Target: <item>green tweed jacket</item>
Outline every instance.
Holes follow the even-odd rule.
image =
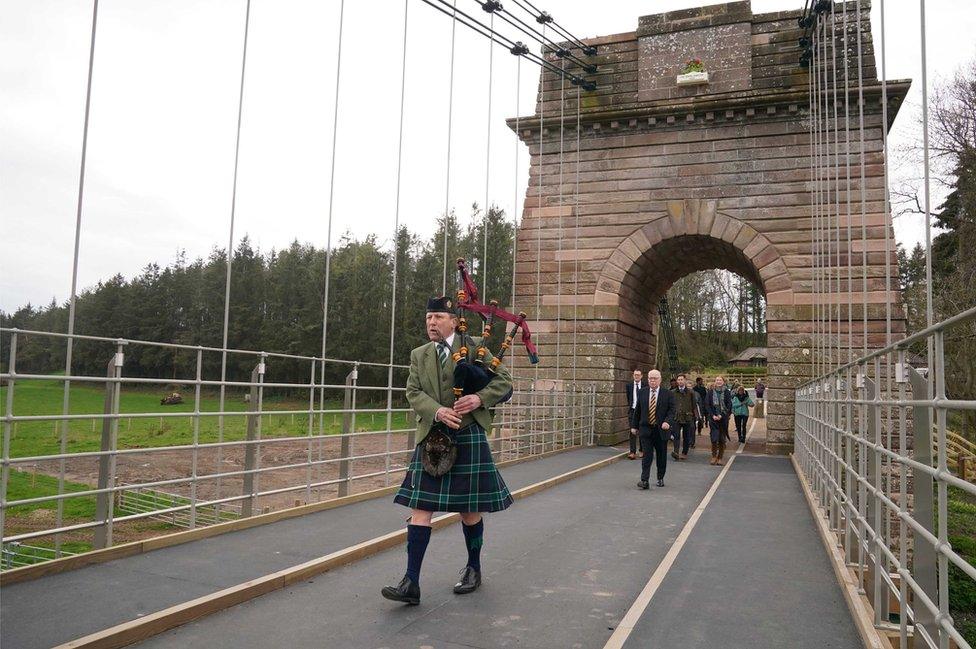
[[[430,342],[412,350],[409,373],[406,385],[406,398],[417,415],[417,431],[416,440],[419,444],[430,431],[437,410],[441,407],[452,407],[454,402],[453,383],[454,361],[449,358],[446,367],[441,369],[435,343]],[[462,418],[461,427],[467,426],[476,421],[489,433],[492,421],[491,409],[512,387],[512,378],[507,368],[501,365],[496,376],[487,387],[477,393],[481,398],[482,406]],[[473,344],[469,345],[468,356],[469,362],[475,358],[480,338],[473,338]],[[460,347],[460,335],[455,335],[451,351],[458,351]],[[484,362],[490,362],[492,356],[489,351]]]

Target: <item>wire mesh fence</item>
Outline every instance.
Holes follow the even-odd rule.
[[[1,511],[4,551],[32,546],[46,549],[2,564],[6,568],[150,537],[183,528],[194,528],[395,485],[401,479],[416,444],[416,420],[404,394],[408,366],[88,336],[72,336],[77,367],[69,374],[50,369],[58,363],[58,344],[69,336],[47,332],[0,329],[6,367],[0,375],[3,431]],[[497,461],[528,457],[592,443],[595,397],[594,388],[560,381],[516,380],[512,399],[496,407],[494,427],[487,435]],[[148,355],[170,355],[168,377],[141,371],[134,359]],[[216,361],[224,354],[228,359],[225,369]]]

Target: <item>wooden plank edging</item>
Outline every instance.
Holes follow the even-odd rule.
[[[228,608],[342,566],[350,564],[401,544],[406,541],[406,529],[400,529],[294,566],[223,589],[215,592],[88,635],[57,646],[53,649],[112,649],[129,645],[205,616]],[[623,452],[527,486],[512,493],[514,500],[520,500],[575,478],[581,477],[617,462],[627,456]],[[448,513],[432,519],[432,527],[436,530],[446,527],[460,520],[459,513]]]
[[[121,544],[110,547],[0,572],[0,587],[32,580],[49,575],[61,573],[190,542],[332,509],[393,494],[400,485],[393,485],[351,495],[279,510],[204,527],[176,532],[143,540]],[[544,458],[587,447],[571,446],[553,451],[498,462],[497,466],[506,467]]]

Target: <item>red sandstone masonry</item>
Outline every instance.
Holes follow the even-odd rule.
[[[563,333],[560,366],[567,369],[575,359],[578,379],[594,382],[598,390],[597,434],[604,443],[623,438],[626,408],[617,388],[636,364],[647,369],[656,344],[656,301],[679,276],[698,269],[726,267],[760,284],[767,296],[771,407],[767,424],[771,447],[792,444],[791,392],[811,370],[808,353],[812,296],[808,99],[806,74],[798,65],[796,11],[754,15],[745,1],[641,18],[636,32],[597,38],[598,91],[581,95],[580,152],[576,152],[576,89],[560,99],[558,78],[543,73],[535,117],[520,118],[520,137],[529,145],[531,164],[523,224],[519,231],[519,268],[516,278],[517,304],[537,320],[543,377],[553,375],[554,331]],[[867,277],[867,328],[860,307],[852,312],[852,332],[842,323],[841,339],[874,347],[884,342],[884,301],[899,299],[886,289],[884,237],[891,234],[891,221],[884,211],[881,103],[867,11],[863,21],[850,29],[861,29],[865,88],[865,243],[861,242],[859,147],[851,145],[852,179],[849,188],[843,173],[831,180],[832,198],[840,183],[839,227],[856,231],[852,245],[839,247],[841,267],[834,272],[833,298],[846,319],[847,301],[860,302]],[[673,68],[694,55],[703,58],[715,72],[714,85],[678,89]],[[889,82],[889,117],[893,120],[909,84]],[[575,174],[579,159],[579,196],[574,183],[559,185],[560,146],[564,168]],[[843,155],[847,149],[844,137],[829,149]],[[545,110],[546,132],[538,132],[539,110]],[[857,137],[856,112],[852,103],[852,139]],[[566,124],[560,130],[557,114],[566,111]],[[900,336],[905,324],[899,319],[892,327]],[[578,233],[579,248],[564,245]],[[699,51],[706,40],[715,51]],[[542,307],[532,314],[538,293]],[[541,286],[535,285],[538,262]],[[565,341],[575,333],[575,347]],[[848,281],[848,259],[854,270]]]

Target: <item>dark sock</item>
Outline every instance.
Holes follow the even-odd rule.
[[[407,527],[407,550],[408,558],[406,574],[413,582],[419,585],[419,578],[421,567],[425,552],[431,536],[431,527],[418,525],[409,524]]]
[[[482,518],[476,524],[469,526],[462,522],[462,528],[468,553],[468,560],[467,565],[479,572],[481,571],[480,557],[480,553],[483,543],[484,522]]]

